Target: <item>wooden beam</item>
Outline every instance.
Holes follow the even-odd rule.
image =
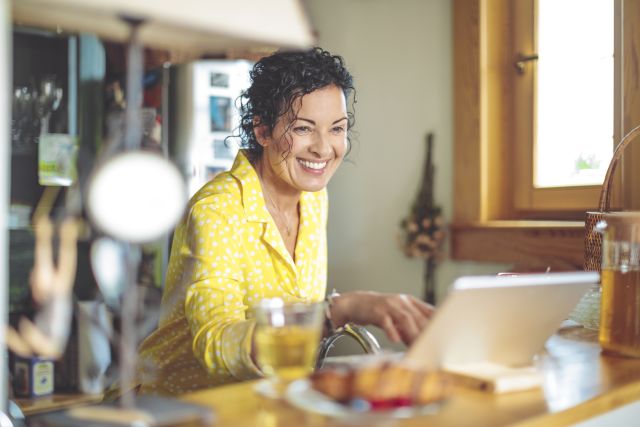
[[[480,61],[480,6],[481,0],[455,0],[453,29],[454,35],[454,106],[455,112],[454,141],[454,157],[455,161],[454,188],[455,199],[454,222],[466,223],[481,220],[481,211],[482,195],[480,191],[481,173],[481,165],[479,161],[481,154],[481,125],[480,120],[481,114]]]
[[[536,221],[491,221],[482,223],[463,225],[454,225],[451,229],[451,258],[455,260],[468,260],[512,263],[517,266],[513,269],[542,270],[550,266],[552,271],[560,271],[579,270],[583,269],[584,249],[584,222]]]

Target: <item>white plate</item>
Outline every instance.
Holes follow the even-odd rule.
[[[388,410],[379,410],[373,411],[365,409],[359,410],[353,407],[339,403],[320,392],[312,388],[311,383],[308,379],[301,379],[291,383],[287,389],[285,395],[285,400],[293,406],[300,409],[313,413],[331,417],[343,418],[358,422],[370,422],[376,420],[387,418],[393,418],[397,419],[436,414],[445,402],[436,402],[431,404],[419,406],[404,407]]]
[[[278,393],[270,379],[264,379],[257,382],[253,387],[255,392],[259,395],[266,398],[273,399],[277,399],[281,397]]]

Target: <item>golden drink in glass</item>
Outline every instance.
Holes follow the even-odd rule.
[[[603,220],[596,225],[596,230],[603,233],[601,283],[602,296],[599,339],[602,349],[606,352],[633,357],[640,357],[640,212],[616,212],[604,214]]]
[[[601,272],[602,294],[601,319],[599,339],[604,351],[628,356],[640,357],[640,270],[624,272],[606,269]]]
[[[315,364],[321,335],[324,316],[324,302],[307,304],[303,303],[286,304],[279,298],[264,300],[253,308],[256,324],[254,343],[257,363],[260,368],[271,380],[271,389],[262,393],[275,397],[279,397],[290,382],[304,377],[311,373]]]
[[[305,377],[312,372],[315,363],[321,331],[317,327],[294,326],[280,327],[263,327],[256,330],[255,343],[257,350],[257,360],[259,365],[268,376],[275,376],[286,382]]]

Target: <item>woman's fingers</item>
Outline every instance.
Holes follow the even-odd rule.
[[[337,300],[332,309],[332,320],[342,319],[344,323],[349,321],[364,325],[374,325],[383,329],[391,340],[395,342],[403,342],[408,345],[412,343],[426,326],[433,313],[433,307],[410,295],[398,294],[385,294],[374,292],[356,292],[344,294]]]
[[[405,295],[396,294],[394,295],[380,295],[383,299],[382,312],[386,315],[390,316],[393,321],[394,325],[400,336],[405,344],[411,342],[420,331],[419,324],[421,315],[418,310],[412,307]]]
[[[431,318],[434,312],[434,307],[431,305],[423,301],[411,296],[409,299],[412,305],[418,309],[421,313],[429,319]]]
[[[413,309],[419,314],[415,315],[418,320],[420,331],[426,328],[434,313],[434,308],[430,305],[414,297],[409,297],[409,302]]]
[[[389,301],[392,308],[391,314],[397,329],[401,336],[403,341],[406,345],[410,345],[418,336],[427,325],[433,313],[433,307],[425,303],[410,295],[398,294],[394,295],[388,295]]]
[[[415,339],[420,332],[420,328],[418,326],[417,319],[416,319],[407,313],[405,312],[396,316],[396,326],[400,333],[403,342],[408,345]]]
[[[406,295],[401,295],[399,299],[399,306],[395,314],[395,318],[399,328],[405,344],[411,343],[420,332],[426,323],[427,319],[411,304]]]
[[[385,332],[391,341],[396,342],[404,341],[401,336],[394,323],[393,319],[389,315],[385,315],[382,320],[381,324],[379,325]]]

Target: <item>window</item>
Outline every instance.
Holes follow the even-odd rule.
[[[514,192],[514,208],[520,216],[539,217],[562,211],[582,211],[594,207],[613,151],[614,131],[614,0],[519,0],[513,3],[513,44],[512,56],[516,65],[512,79],[513,84],[515,169],[520,172],[516,177]]]
[[[536,115],[534,160],[535,160],[533,187],[542,188],[569,186],[601,185],[613,153],[614,61],[614,2],[610,0],[538,0],[538,12],[534,13],[538,37],[537,50],[538,58],[536,62],[537,74],[535,95]],[[571,31],[567,31],[567,22],[571,22]],[[576,10],[581,10],[576,20]]]
[[[560,0],[454,0],[454,129],[455,133],[454,216],[452,230],[452,257],[456,259],[513,262],[525,268],[550,265],[555,269],[574,269],[583,266],[584,211],[597,209],[600,185],[593,185],[583,176],[583,186],[568,186],[566,181],[553,186],[535,181],[534,144],[536,117],[534,110],[536,61],[525,61],[524,66],[534,71],[518,74],[515,64],[519,53],[526,55],[537,53],[533,29],[537,9],[546,2],[557,4]],[[613,81],[599,86],[603,92],[611,90],[614,96],[611,128],[599,132],[613,134],[603,143],[606,149],[600,161],[609,164],[606,158],[614,147],[605,145],[617,140],[640,122],[640,94],[638,70],[630,58],[640,57],[640,27],[633,24],[640,15],[640,2],[632,0],[609,0],[615,6],[613,17],[614,40],[617,47],[613,72]],[[617,193],[616,204],[629,209],[639,209],[640,179],[640,167],[631,167],[635,157],[640,162],[640,141],[627,148],[621,172],[613,186]],[[594,166],[594,152],[585,151],[582,155],[584,162]],[[577,3],[575,17],[583,17],[582,1],[561,0]],[[575,25],[566,21],[565,29],[572,32]]]

